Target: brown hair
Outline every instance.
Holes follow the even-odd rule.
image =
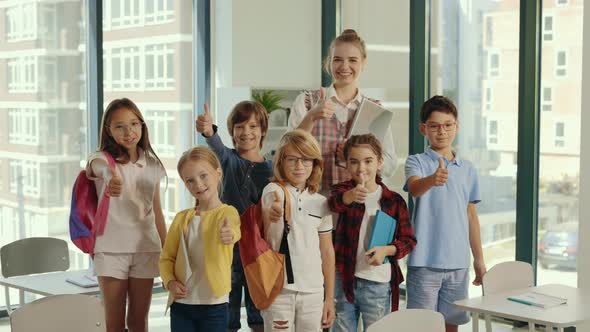
[[[286,147],[288,146],[297,151],[306,158],[312,159],[314,160],[312,172],[306,182],[307,189],[312,193],[318,192],[320,188],[323,169],[323,161],[320,148],[316,139],[309,133],[300,129],[297,129],[292,131],[285,133],[281,139],[278,149],[273,160],[273,171],[274,175],[272,181],[284,184],[287,182],[283,167],[283,160],[285,156]]]
[[[324,60],[323,65],[325,71],[330,75],[332,75],[332,70],[331,66],[335,48],[337,44],[346,43],[350,43],[357,47],[360,50],[363,60],[366,60],[367,54],[365,43],[363,39],[357,34],[355,30],[351,29],[346,29],[330,43],[328,55]]]
[[[203,146],[196,146],[184,152],[180,158],[177,165],[177,170],[180,177],[183,182],[184,181],[181,174],[181,170],[186,163],[190,161],[196,162],[199,161],[204,161],[208,163],[214,170],[221,169],[221,165],[219,160],[216,155],[212,150],[207,147]],[[217,187],[219,196],[220,194],[221,196],[223,177],[223,172],[220,177],[219,182]],[[198,201],[197,199],[196,205],[198,205]]]
[[[453,115],[456,120],[458,119],[458,112],[456,107],[452,100],[444,96],[439,95],[435,95],[426,101],[422,106],[420,112],[420,119],[421,123],[426,123],[430,116],[435,111]]]
[[[129,154],[126,149],[119,145],[114,139],[110,130],[110,126],[112,115],[116,110],[122,109],[126,109],[132,112],[141,122],[141,136],[137,146],[143,150],[147,157],[151,157],[156,160],[162,168],[164,168],[163,164],[154,151],[149,140],[149,133],[142,114],[134,102],[127,98],[125,98],[112,100],[104,111],[101,123],[100,142],[98,151],[107,151],[115,160],[122,157],[123,160],[117,160],[121,163],[127,163],[131,160]]]
[[[361,145],[367,145],[371,151],[375,154],[380,162],[384,161],[383,160],[383,150],[381,142],[372,134],[365,134],[361,135],[354,135],[349,138],[346,142],[343,148],[343,153],[346,161],[348,161],[350,150],[354,147],[358,147]],[[376,181],[377,183],[381,182],[381,174],[379,169],[376,175]]]
[[[242,101],[235,105],[227,120],[227,127],[233,143],[234,147],[236,143],[233,137],[233,130],[235,125],[249,120],[253,113],[260,126],[262,135],[260,142],[260,148],[262,148],[263,142],[266,136],[268,127],[268,116],[267,111],[264,106],[260,103],[256,101]]]

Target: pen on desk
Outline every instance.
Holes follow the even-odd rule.
[[[524,304],[530,306],[538,307],[543,308],[543,306],[533,303],[524,300],[512,298],[507,298],[508,300],[519,303]]]

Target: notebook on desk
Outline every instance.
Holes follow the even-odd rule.
[[[532,291],[518,295],[509,297],[508,296],[508,300],[519,303],[532,306],[543,308],[549,308],[561,305],[567,303],[567,299],[540,293]]]
[[[90,275],[82,275],[80,276],[70,277],[66,279],[66,281],[77,286],[85,288],[97,287],[98,285],[98,281],[96,276]]]
[[[375,214],[373,226],[369,242],[368,249],[378,246],[385,246],[390,244],[393,238],[397,222],[394,218],[388,215],[381,210],[377,210],[376,214]],[[388,262],[388,257],[386,256],[384,260],[384,264]]]

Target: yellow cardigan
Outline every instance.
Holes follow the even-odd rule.
[[[202,237],[204,241],[205,263],[206,275],[210,289],[215,296],[218,297],[229,293],[231,289],[231,268],[233,256],[233,245],[241,238],[240,227],[240,218],[238,212],[234,207],[224,204],[220,206],[208,211],[201,212],[201,226]],[[176,259],[180,241],[180,236],[185,236],[189,223],[193,221],[195,214],[195,208],[190,208],[177,213],[167,235],[159,263],[160,267],[160,274],[163,282],[163,286],[167,289],[168,283],[172,280],[177,280],[174,273],[175,269]],[[220,229],[226,217],[234,233],[234,242],[230,245],[224,245],[220,239]],[[185,268],[184,263],[179,262]],[[185,284],[183,279],[180,283]],[[180,268],[176,265],[176,269]]]

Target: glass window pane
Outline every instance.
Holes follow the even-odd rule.
[[[70,241],[68,225],[72,186],[88,153],[86,146],[87,138],[85,97],[81,92],[85,82],[83,59],[86,45],[83,39],[85,23],[81,1],[3,1],[0,10],[0,26],[6,27],[0,40],[0,73],[0,122],[4,131],[0,137],[0,244],[4,245],[23,238],[36,237],[51,237],[65,240],[70,246],[70,269],[87,268],[89,260],[87,255],[81,253]],[[10,297],[13,304],[18,301],[18,292],[11,290]],[[4,295],[0,299],[0,310],[4,310],[5,300]],[[26,293],[25,300],[29,302],[36,297]]]
[[[543,12],[552,14],[556,23],[557,33],[565,38],[555,38],[553,42],[542,44],[542,59],[556,56],[556,60],[542,61],[541,82],[542,91],[549,92],[549,98],[555,106],[552,112],[541,112],[540,145],[539,190],[538,265],[537,278],[539,284],[560,283],[577,287],[577,236],[578,230],[580,144],[582,53],[583,5],[584,1],[573,1],[567,6],[560,6],[561,1],[543,0]]]
[[[484,0],[480,1],[436,0],[433,4],[433,27],[436,31],[432,46],[431,65],[433,73],[431,77],[431,94],[442,94],[452,99],[457,105],[461,125],[454,145],[457,153],[473,163],[478,172],[482,201],[476,205],[479,217],[485,261],[488,268],[500,262],[514,260],[515,255],[516,179],[517,130],[514,125],[518,120],[518,86],[519,26],[520,6],[519,1],[506,1]],[[470,284],[470,294],[481,294],[481,289]],[[471,281],[475,277],[471,268]]]

